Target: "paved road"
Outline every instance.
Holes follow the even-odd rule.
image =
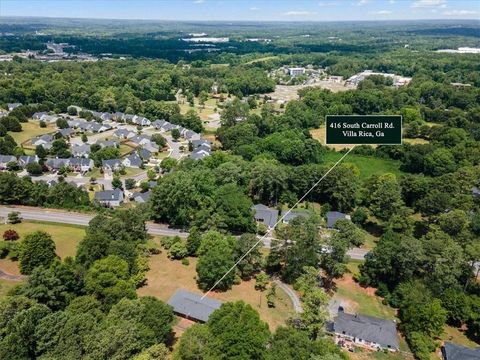
[[[71,212],[59,210],[45,209],[31,207],[15,206],[8,207],[6,206],[0,206],[0,217],[6,218],[10,212],[15,211],[20,212],[20,216],[26,220],[31,220],[60,223],[87,226],[89,222],[94,216],[93,214],[84,214],[75,212]],[[148,232],[153,235],[172,236],[177,235],[184,238],[188,237],[188,233],[177,229],[170,229],[165,225],[148,222],[147,227]]]
[[[288,295],[292,302],[295,312],[299,313],[303,311],[300,300],[298,296],[295,291],[291,289],[288,285],[284,283],[279,280],[274,280],[274,283],[283,290],[284,290],[287,295]]]
[[[95,216],[92,214],[87,214],[58,210],[37,208],[35,207],[11,206],[0,206],[0,217],[6,218],[8,214],[13,211],[19,211],[23,219],[30,220],[61,223],[88,226],[89,221]],[[170,236],[179,236],[185,239],[188,235],[188,232],[177,229],[173,229],[163,224],[158,224],[151,222],[147,222],[147,228],[148,232],[153,235]],[[347,253],[351,259],[358,260],[364,260],[368,250],[360,248],[354,248]],[[264,240],[264,247],[269,248],[272,238],[267,236]]]

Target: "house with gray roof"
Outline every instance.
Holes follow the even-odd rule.
[[[252,208],[254,212],[254,217],[257,223],[261,223],[263,224],[270,230],[274,228],[276,223],[277,223],[279,212],[277,209],[271,209],[268,207],[262,204],[257,204],[252,207]]]
[[[163,125],[161,126],[160,130],[163,132],[167,132],[172,130],[173,126],[170,122],[166,121],[165,121]]]
[[[85,158],[89,157],[91,151],[90,147],[91,146],[87,144],[84,144],[80,145],[73,145],[72,148],[72,155],[75,157],[85,157]]]
[[[7,168],[7,164],[11,162],[15,162],[16,164],[17,160],[16,157],[12,155],[0,155],[0,170],[4,170]]]
[[[97,140],[96,143],[98,145],[102,148],[111,147],[119,147],[119,142],[115,140]]]
[[[23,168],[27,167],[25,166],[32,163],[38,163],[39,161],[38,155],[30,156],[23,155],[19,157],[18,162],[19,166]]]
[[[48,134],[44,134],[33,138],[32,141],[32,145],[37,146],[41,146],[46,149],[48,150],[49,149],[52,147],[53,137],[52,135]]]
[[[166,122],[166,121],[162,119],[158,119],[154,121],[150,124],[153,126],[157,129],[161,129],[162,127]]]
[[[210,149],[206,148],[198,148],[194,150],[193,151],[190,155],[190,158],[196,160],[197,160],[201,159],[210,155]]]
[[[342,346],[350,344],[362,346],[373,349],[386,349],[394,351],[399,350],[399,343],[396,325],[394,321],[382,319],[374,317],[356,314],[350,314],[346,313],[341,309],[333,320],[332,329],[336,337],[336,343]]]
[[[113,132],[113,136],[114,136],[121,139],[129,139],[135,137],[136,133],[132,131],[124,128],[119,128],[121,129],[118,129]]]
[[[213,312],[221,307],[222,302],[212,298],[206,297],[202,299],[202,296],[192,292],[181,289],[177,289],[167,303],[173,307],[174,313],[182,317],[203,323],[205,323]]]
[[[70,159],[66,158],[50,158],[52,159],[48,159],[45,164],[50,171],[55,171],[60,169],[63,167],[69,167]]]
[[[87,129],[95,133],[99,133],[104,132],[111,129],[113,127],[108,124],[99,123],[95,122],[91,122],[89,128]]]
[[[152,154],[149,150],[142,148],[137,150],[137,153],[143,160],[148,162],[150,159],[152,155]]]
[[[137,125],[144,126],[150,126],[151,122],[150,120],[144,117],[136,116],[132,119],[132,122]]]
[[[445,343],[441,350],[442,354],[443,360],[480,360],[480,346],[474,349],[463,346],[449,342],[445,342]]]
[[[9,103],[7,104],[8,110],[9,111],[11,111],[16,108],[23,105],[21,104],[23,103]]]
[[[135,137],[130,138],[130,141],[136,144],[137,145],[145,145],[151,142],[151,136],[144,134],[140,134],[142,135],[133,136]]]
[[[148,143],[142,145],[142,148],[150,152],[151,153],[155,153],[159,152],[160,148],[159,147],[156,143],[152,142],[148,142]]]
[[[71,171],[84,173],[89,171],[93,169],[94,167],[94,162],[92,159],[84,158],[80,158],[82,157],[78,158],[70,158],[69,161],[69,167]]]
[[[193,149],[196,149],[202,146],[204,147],[208,147],[210,150],[212,145],[210,141],[203,139],[200,139],[196,140],[192,140],[191,142]]]
[[[304,211],[292,211],[285,213],[283,218],[282,221],[283,224],[289,224],[290,221],[298,217],[309,218],[310,214],[308,212]]]
[[[135,153],[133,153],[123,159],[122,163],[125,167],[138,168],[142,165],[143,162],[141,158]]]
[[[95,192],[94,197],[94,201],[104,206],[109,207],[116,207],[120,206],[123,202],[124,201],[123,192],[119,189],[115,189],[113,190],[108,190]]]
[[[64,129],[60,129],[56,132],[63,136],[64,137],[68,137],[72,136],[75,132],[76,131],[72,128],[62,128]]]
[[[120,169],[122,164],[121,165],[121,161],[118,159],[110,159],[106,160],[102,160],[102,169],[105,170],[116,171]]]
[[[145,203],[149,200],[151,193],[151,191],[150,190],[143,193],[139,192],[134,192],[132,196],[132,198],[135,202],[140,203]]]
[[[350,215],[345,214],[340,212],[335,211],[331,211],[326,213],[327,227],[327,228],[332,229],[334,228],[335,224],[338,220],[351,220]]]

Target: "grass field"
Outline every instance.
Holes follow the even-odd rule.
[[[0,279],[0,297],[1,297],[7,294],[8,291],[16,285],[17,285],[21,282],[16,282],[4,280]]]
[[[85,228],[80,226],[59,224],[50,223],[32,222],[23,221],[21,224],[4,224],[0,225],[0,234],[3,234],[4,231],[8,229],[14,229],[20,236],[19,242],[27,234],[32,232],[41,230],[49,233],[52,237],[56,245],[56,254],[62,258],[75,255],[78,244],[85,234]],[[1,269],[11,274],[19,274],[18,269],[18,264],[8,259],[0,259],[0,269]]]
[[[39,126],[39,122],[30,121],[26,123],[21,123],[22,127],[22,132],[8,132],[14,139],[19,145],[24,142],[31,139],[36,136],[55,131],[55,124],[48,124],[46,128],[42,128]]]
[[[147,275],[147,285],[138,290],[139,295],[145,296],[148,295],[157,297],[163,301],[167,301],[177,288],[182,288],[199,294],[203,293],[198,288],[196,282],[196,258],[189,258],[190,262],[188,266],[182,265],[180,261],[172,261],[168,258],[165,250],[161,254],[155,255],[150,258],[150,269]],[[288,297],[282,290],[277,287],[276,308],[268,308],[266,298],[267,291],[262,293],[254,289],[255,279],[247,282],[243,282],[239,285],[234,285],[232,289],[226,292],[212,292],[209,296],[216,298],[224,302],[242,300],[253,306],[259,313],[263,321],[267,322],[272,330],[280,325],[284,325],[286,320],[293,315],[293,307]]]
[[[354,353],[348,353],[350,358],[353,360],[412,360],[415,358],[411,355],[400,353],[394,353],[374,352],[365,350],[365,351]]]
[[[355,165],[360,171],[360,178],[363,180],[369,179],[368,178],[373,175],[380,175],[386,173],[392,173],[398,177],[403,173],[399,168],[400,166],[400,162],[394,160],[377,158],[373,157],[351,154],[349,154],[343,161],[343,163],[349,163]],[[325,154],[325,161],[328,163],[334,163],[340,159],[344,155],[341,153],[333,152],[329,152]]]
[[[353,280],[352,275],[348,274],[336,282],[337,288],[334,298],[339,300],[346,305],[346,311],[352,313],[357,313],[387,319],[395,319],[395,309],[382,304],[382,299],[375,295],[375,288],[363,288]],[[348,267],[355,272],[355,264]]]
[[[442,340],[454,342],[454,343],[473,348],[477,348],[478,344],[471,340],[460,330],[456,328],[447,325],[444,327],[444,331],[441,337]]]

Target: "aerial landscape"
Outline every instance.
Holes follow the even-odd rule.
[[[480,360],[480,2],[475,0],[421,0],[229,1],[207,0],[156,1],[0,0],[0,293],[0,360],[126,359],[145,360]]]

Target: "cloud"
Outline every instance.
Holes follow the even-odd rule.
[[[259,8],[255,6],[251,7],[248,9],[251,11],[255,11],[259,10]]]
[[[389,0],[390,5],[391,4],[395,4],[395,0]]]
[[[474,15],[478,14],[478,11],[470,10],[452,10],[448,11],[445,11],[442,13],[443,15],[452,16],[472,15]]]
[[[357,3],[358,6],[362,6],[368,4],[370,0],[359,0]]]
[[[205,0],[195,0],[194,3],[197,4],[201,4],[205,3]]]
[[[388,15],[392,14],[392,11],[386,10],[380,10],[375,12],[372,14],[381,15]]]
[[[282,14],[285,16],[300,16],[313,15],[317,14],[317,12],[305,11],[289,11]]]
[[[318,4],[318,6],[323,7],[337,6],[338,4],[337,2],[333,1],[320,1]]]
[[[413,8],[420,8],[439,7],[446,7],[446,0],[417,0],[419,1],[414,1],[412,5]]]

